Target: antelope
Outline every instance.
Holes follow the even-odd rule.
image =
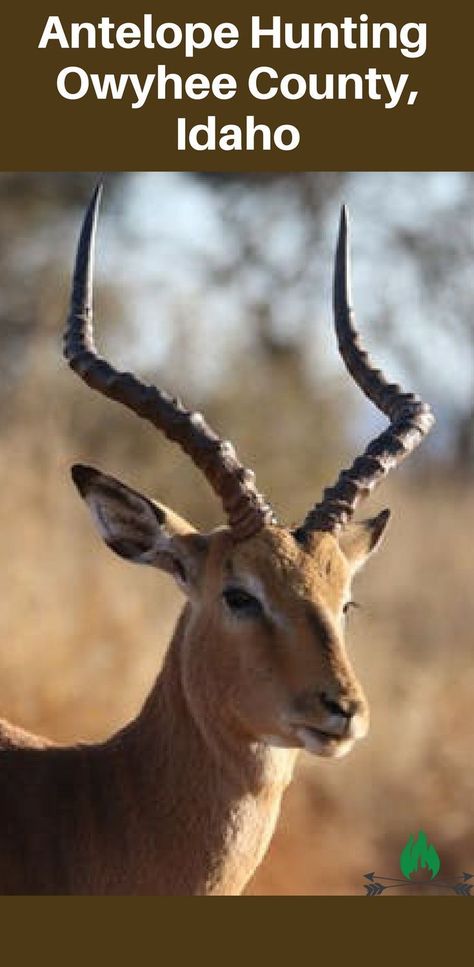
[[[172,510],[101,471],[79,464],[72,468],[73,480],[107,546],[124,559],[171,573],[187,599],[156,682],[137,717],[105,742],[62,747],[3,722],[0,733],[0,892],[13,894],[240,895],[263,858],[275,829],[284,790],[290,782],[299,749],[327,758],[343,757],[368,732],[368,705],[344,646],[344,617],[351,600],[351,579],[380,544],[390,511],[356,523],[352,519],[356,509],[383,477],[419,444],[435,422],[428,404],[386,380],[362,347],[352,311],[347,212],[342,210],[335,261],[334,288],[335,327],[341,356],[356,385],[389,418],[389,425],[322,496],[296,528],[283,526],[228,442],[220,439],[200,414],[187,410],[179,400],[112,367],[96,350],[93,332],[93,254],[101,190],[98,186],[86,211],[79,241],[64,346],[65,359],[88,386],[132,410],[178,444],[204,474],[223,506],[227,523],[204,535]]]

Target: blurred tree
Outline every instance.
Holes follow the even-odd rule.
[[[367,344],[389,375],[413,386],[434,405],[437,427],[423,452],[422,462],[430,454],[437,455],[450,471],[471,475],[474,471],[474,316],[473,312],[474,216],[474,175],[469,172],[399,172],[395,173],[368,173],[353,175],[351,186],[358,215],[354,230],[357,248],[355,296],[357,311],[367,337]]]
[[[321,268],[320,257],[327,244],[325,233],[327,211],[341,197],[348,175],[343,172],[308,172],[300,173],[237,175],[198,175],[214,185],[225,237],[231,239],[231,256],[225,264],[212,264],[209,269],[213,285],[224,287],[229,286],[238,288],[241,313],[252,316],[254,339],[270,354],[296,347],[314,337],[315,295],[321,288],[328,289],[327,266]]]
[[[473,466],[474,374],[470,399],[457,392],[456,366],[440,367],[447,328],[449,356],[458,342],[459,365],[473,372],[474,336],[470,304],[470,266],[472,259],[473,178],[461,175],[457,192],[438,200],[426,178],[422,220],[416,216],[421,173],[379,173],[309,172],[261,175],[186,173],[111,174],[101,228],[113,227],[99,257],[109,263],[100,279],[100,342],[119,365],[137,366],[144,375],[212,413],[220,432],[234,436],[243,461],[261,463],[267,480],[281,480],[280,495],[286,501],[292,472],[306,501],[306,479],[312,487],[337,470],[353,411],[364,437],[370,434],[358,407],[365,404],[340,367],[330,325],[330,266],[335,213],[343,196],[355,203],[357,257],[355,266],[357,307],[368,344],[391,376],[399,361],[404,377],[435,403],[446,440],[454,438],[458,465]],[[135,433],[135,424],[119,410],[89,395],[89,407],[80,407],[85,391],[64,373],[47,404],[52,371],[57,372],[58,344],[66,302],[71,256],[77,223],[94,181],[91,173],[13,173],[0,176],[1,225],[0,230],[0,363],[3,374],[1,385],[8,409],[12,387],[20,386],[21,420],[25,419],[21,374],[31,377],[30,416],[33,423],[38,405],[56,407],[59,390],[63,425],[90,453],[113,453],[133,465],[149,461],[151,435]],[[115,338],[111,347],[104,331],[113,318]],[[332,360],[339,378],[334,380],[328,358]],[[303,497],[295,496],[297,513]],[[434,347],[434,332],[442,340]],[[422,351],[429,338],[430,353]]]
[[[474,322],[473,299],[474,233],[474,173],[465,171],[462,175],[462,188],[449,205],[438,210],[427,226],[414,222],[413,226],[400,228],[396,234],[395,243],[402,255],[415,259],[418,267],[423,309],[431,329],[431,340],[439,333],[444,342],[451,344],[450,350],[457,363],[448,369],[448,376],[443,403],[450,416],[452,431],[451,454],[458,472],[470,475],[474,473]],[[456,380],[460,377],[464,389],[462,393],[456,392]],[[442,381],[445,368],[437,355],[440,377]],[[408,365],[413,365],[411,359],[407,359]]]
[[[326,262],[320,258],[327,245],[325,229],[327,211],[341,196],[347,173],[308,172],[302,173],[240,175],[196,174],[196,179],[212,186],[227,249],[206,260],[207,287],[222,295],[222,303],[238,303],[238,316],[245,335],[209,401],[208,408],[227,435],[236,440],[252,466],[258,469],[259,485],[266,489],[283,519],[295,519],[304,514],[340,462],[347,421],[343,414],[346,397],[338,385],[323,379],[317,365],[314,373],[307,361],[315,354],[307,348],[318,344],[323,334],[315,308],[320,291],[331,291]]]
[[[61,290],[60,280],[64,256],[64,238],[72,214],[82,209],[91,192],[94,176],[86,172],[12,172],[0,174],[0,365],[2,374],[1,387],[3,391],[12,386],[28,365],[28,354],[33,337],[48,330],[59,332],[54,294]],[[120,181],[120,176],[111,175],[113,189]],[[53,307],[53,316],[49,311]]]

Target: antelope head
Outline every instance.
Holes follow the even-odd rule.
[[[199,721],[209,720],[209,710],[246,739],[293,748],[303,747],[322,756],[342,756],[368,731],[368,705],[348,658],[344,642],[344,617],[351,600],[351,580],[380,543],[390,512],[356,523],[352,520],[355,510],[381,479],[418,445],[434,424],[430,408],[415,395],[387,382],[361,346],[351,306],[347,212],[342,211],[335,263],[334,288],[335,326],[340,352],[349,372],[367,397],[389,418],[389,425],[323,495],[299,526],[290,529],[277,522],[273,509],[256,488],[254,474],[242,466],[231,444],[220,439],[200,414],[188,411],[180,401],[126,373],[119,372],[97,354],[92,329],[92,292],[93,250],[101,188],[97,188],[84,218],[75,267],[70,311],[63,348],[69,364],[90,387],[131,409],[181,446],[205,476],[222,503],[228,524],[204,535],[170,509],[93,468],[75,465],[72,476],[106,544],[124,559],[170,571],[188,598],[186,631],[182,653],[182,682],[191,709]]]

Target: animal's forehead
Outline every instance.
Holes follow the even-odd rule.
[[[226,555],[224,566],[229,576],[236,577],[250,575],[260,580],[268,591],[287,593],[290,589],[296,595],[306,597],[322,596],[330,604],[339,597],[347,581],[347,565],[337,542],[331,535],[322,533],[316,536],[307,552],[296,541],[290,531],[279,527],[267,527],[252,539],[235,545],[231,554]]]

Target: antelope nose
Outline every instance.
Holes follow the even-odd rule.
[[[368,719],[367,708],[363,700],[338,695],[336,698],[323,691],[319,695],[321,704],[329,714],[327,725],[328,729],[336,731],[340,735],[350,738],[357,739],[364,738],[368,730]]]
[[[354,717],[358,712],[362,712],[362,704],[360,701],[340,696],[336,699],[332,697],[326,692],[322,691],[319,696],[322,706],[334,715],[341,716],[348,720]]]

